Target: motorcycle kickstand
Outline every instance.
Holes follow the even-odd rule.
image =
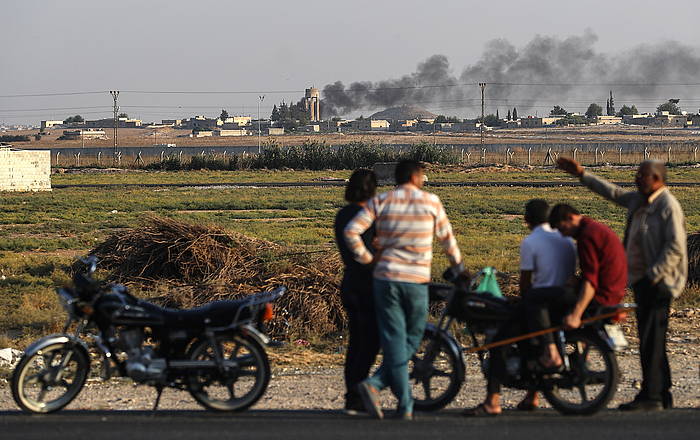
[[[159,405],[164,388],[161,384],[156,387],[157,394],[155,402],[153,407],[151,415],[154,416],[156,412]]]

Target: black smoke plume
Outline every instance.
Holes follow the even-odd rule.
[[[362,110],[371,110],[405,104],[418,104],[436,113],[450,114],[477,115],[480,111],[480,93],[477,83],[486,82],[487,112],[516,107],[521,115],[537,112],[546,114],[555,103],[571,111],[585,111],[589,103],[604,103],[611,89],[614,93],[616,106],[636,104],[639,109],[653,110],[657,105],[670,98],[680,98],[682,107],[694,112],[700,104],[700,95],[694,100],[693,94],[700,94],[700,54],[697,48],[671,41],[640,45],[628,51],[617,54],[600,53],[594,47],[598,39],[592,31],[586,31],[580,36],[574,36],[563,39],[547,36],[537,36],[520,49],[502,38],[488,42],[480,59],[475,63],[466,67],[459,76],[452,75],[447,57],[435,54],[419,64],[416,71],[398,78],[374,82],[370,81],[354,82],[347,86],[340,81],[324,86],[322,94],[325,115],[343,115]]]

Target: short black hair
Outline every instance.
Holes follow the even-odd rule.
[[[540,199],[532,199],[526,203],[525,208],[525,220],[532,225],[539,225],[548,221],[549,209],[549,205],[546,200]]]
[[[573,215],[580,215],[580,212],[570,205],[562,203],[554,206],[551,211],[549,217],[549,222],[552,227],[556,228],[562,220],[565,220],[568,216]]]
[[[372,170],[361,168],[353,172],[349,179],[345,189],[345,200],[351,203],[357,203],[365,201],[373,197],[376,193],[377,183],[377,179],[375,174]]]
[[[414,173],[425,170],[425,165],[421,162],[416,160],[408,159],[399,161],[395,169],[395,181],[397,185],[401,185],[407,183],[411,180],[411,177]]]

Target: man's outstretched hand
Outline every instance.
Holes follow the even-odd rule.
[[[564,157],[560,157],[557,161],[557,167],[566,172],[576,177],[580,177],[583,173],[584,169],[576,160]]]

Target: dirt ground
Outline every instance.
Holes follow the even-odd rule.
[[[309,349],[271,349],[270,353],[273,375],[268,390],[255,407],[261,409],[294,409],[337,410],[342,408],[344,389],[342,364],[343,354],[336,350],[332,353],[322,353]],[[672,311],[671,325],[668,341],[668,351],[672,367],[674,406],[680,408],[700,408],[700,308],[686,308]],[[78,397],[68,408],[91,410],[147,410],[152,407],[155,396],[155,389],[145,386],[136,386],[128,380],[114,379],[106,383],[92,378]],[[629,347],[616,355],[622,376],[615,397],[607,407],[612,408],[632,399],[638,390],[641,378],[638,355],[638,341],[635,334],[633,321],[622,325],[630,343]],[[475,355],[466,356],[467,367],[467,379],[457,397],[448,408],[461,408],[475,406],[483,399],[486,385]],[[187,392],[169,389],[163,393],[160,409],[198,409],[198,405]],[[12,398],[7,381],[1,380],[0,385],[0,411],[17,409]],[[504,390],[503,405],[505,409],[513,409],[525,392],[514,390]],[[384,408],[393,408],[397,404],[388,390],[382,393]],[[549,407],[543,399],[541,407]]]

